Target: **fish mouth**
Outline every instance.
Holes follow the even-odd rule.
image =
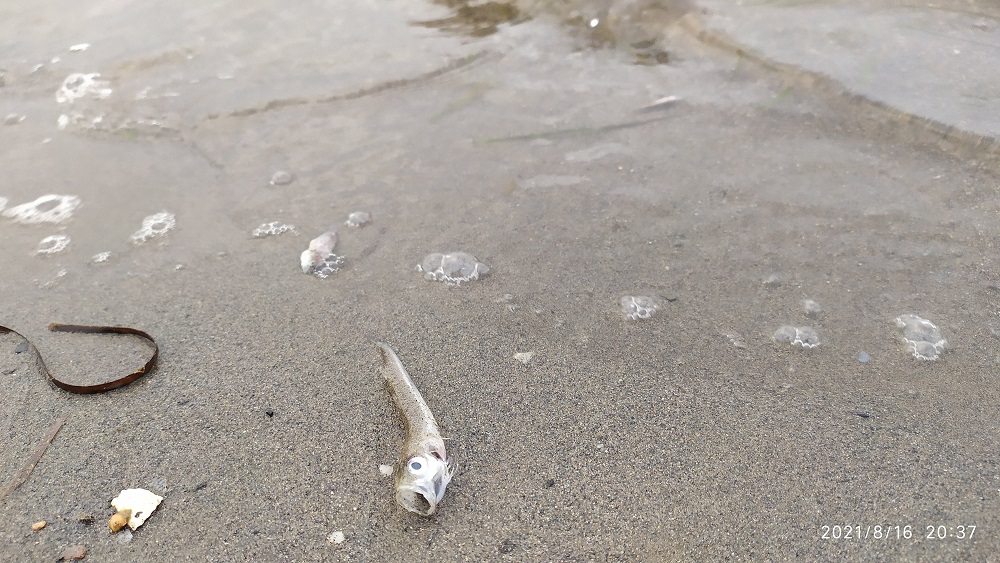
[[[404,508],[421,516],[431,516],[436,510],[437,505],[444,493],[444,489],[446,485],[440,477],[436,477],[428,482],[408,484],[400,484],[397,488],[396,501]]]

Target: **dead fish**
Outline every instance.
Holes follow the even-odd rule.
[[[426,517],[434,513],[453,475],[452,461],[447,455],[444,442],[432,413],[394,351],[386,343],[376,342],[382,356],[384,373],[388,387],[403,416],[406,434],[399,462],[394,469],[394,480],[397,503],[407,510]]]

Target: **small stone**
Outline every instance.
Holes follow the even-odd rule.
[[[380,464],[379,467],[380,472],[383,476],[388,477],[392,475],[394,467],[391,465]]]
[[[39,531],[43,529],[47,524],[46,520],[41,520],[32,524],[31,529],[34,531]]]
[[[62,555],[58,561],[68,561],[81,560],[85,558],[88,551],[86,547],[82,545],[77,545],[67,548],[62,554]]]
[[[556,483],[555,479],[549,478],[544,483],[544,487],[546,488],[550,488],[554,487]]]
[[[866,352],[863,351],[859,353],[857,358],[860,363],[865,364],[870,363],[871,359],[870,355]]]
[[[498,547],[498,552],[502,554],[507,554],[511,553],[515,550],[516,546],[514,542],[509,539],[505,539]]]
[[[27,342],[23,341],[22,341],[15,347],[14,352],[15,354],[19,354],[24,352],[28,350],[28,346]]]

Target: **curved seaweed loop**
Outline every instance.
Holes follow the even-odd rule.
[[[126,386],[151,370],[158,357],[158,346],[152,336],[143,331],[127,327],[115,326],[99,326],[52,323],[47,326],[50,331],[61,332],[103,334],[115,333],[119,334],[134,335],[148,340],[153,350],[151,356],[141,368],[117,379],[93,385],[79,385],[68,383],[58,379],[48,370],[38,350],[24,335],[8,327],[0,326],[0,333],[12,333],[22,338],[35,357],[37,366],[50,380],[55,386],[70,392],[80,394],[88,394],[104,392]]]

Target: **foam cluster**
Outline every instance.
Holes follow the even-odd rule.
[[[134,244],[142,244],[153,238],[164,236],[175,227],[176,223],[175,214],[164,211],[159,213],[145,217],[142,222],[142,227],[130,237]]]
[[[803,348],[809,349],[814,348],[820,345],[820,340],[817,332],[814,328],[806,326],[802,327],[798,327],[785,325],[778,328],[773,335],[773,339],[777,342],[782,343],[786,343]]]
[[[942,335],[938,327],[930,321],[913,314],[905,314],[896,318],[895,322],[901,332],[901,336],[905,344],[914,357],[920,360],[936,360],[940,354],[947,346],[947,341]]]
[[[41,240],[35,252],[40,255],[55,254],[64,251],[69,245],[71,240],[69,236],[61,234],[48,236]]]
[[[96,99],[103,99],[109,97],[112,92],[109,81],[99,80],[100,74],[96,73],[73,73],[65,79],[56,94],[56,99],[58,103],[71,103],[78,99],[85,97],[90,97]]]
[[[653,316],[657,309],[657,305],[651,297],[645,296],[625,296],[620,299],[621,310],[628,320],[648,319]]]
[[[60,223],[69,219],[74,211],[80,205],[80,197],[69,195],[46,194],[33,201],[12,207],[3,211],[3,215],[19,223],[31,224],[46,223]]]
[[[265,223],[257,227],[252,231],[251,236],[254,238],[263,238],[269,236],[279,235],[288,232],[297,233],[297,228],[293,225],[280,223],[276,221]]]
[[[478,261],[473,255],[463,252],[454,252],[450,253],[429,253],[417,267],[417,271],[423,273],[426,280],[443,282],[448,285],[459,285],[466,282],[477,280],[491,270],[487,265]]]

